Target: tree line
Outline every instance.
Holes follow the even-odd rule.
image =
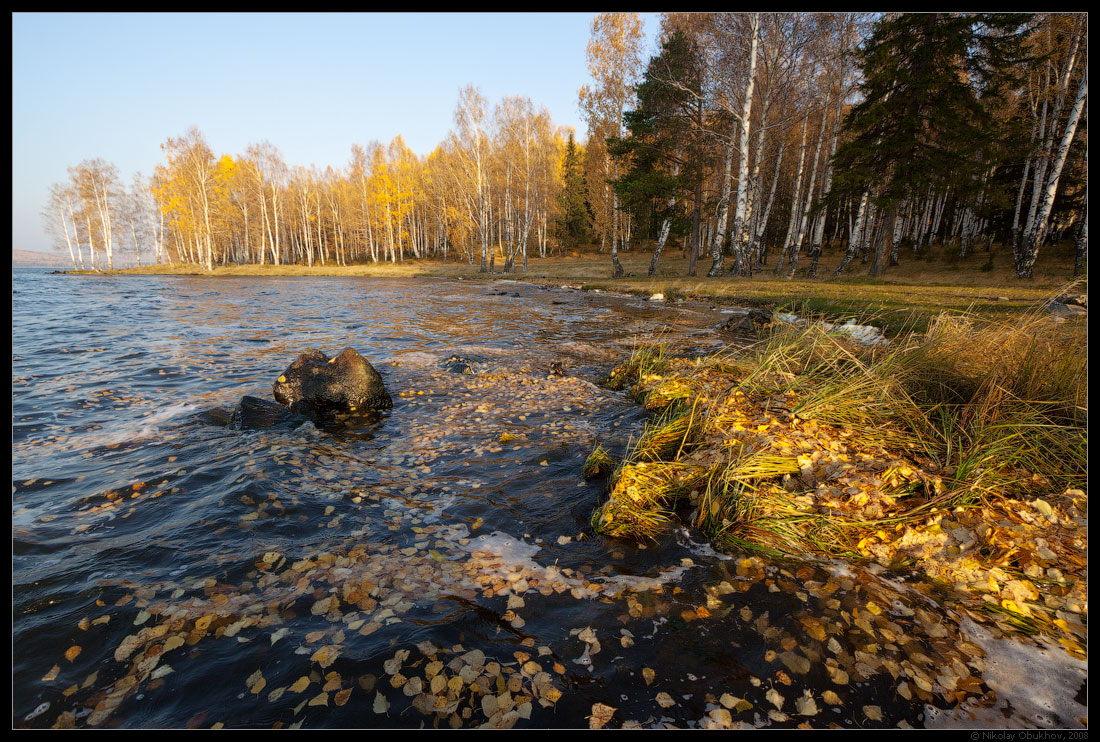
[[[216,155],[197,126],[161,145],[165,158],[148,180],[138,175],[126,189],[115,166],[97,158],[70,168],[68,182],[52,185],[43,218],[59,249],[69,251],[75,268],[113,267],[113,257],[125,248],[140,261],[195,263],[208,269],[224,264],[321,265],[431,258],[478,261],[481,271],[526,269],[529,251],[545,257],[563,241],[559,238],[563,171],[578,150],[571,131],[555,125],[547,111],[518,96],[502,99],[492,109],[477,89],[468,86],[459,96],[453,131],[429,156],[417,156],[399,135],[387,144],[353,145],[345,168],[289,167],[277,147],[268,142],[256,143],[237,156]]]
[[[707,275],[750,275],[766,270],[791,279],[799,268],[815,277],[824,245],[842,251],[834,274],[846,272],[857,257],[876,277],[908,255],[924,259],[934,243],[964,257],[999,243],[1010,254],[1016,275],[1029,278],[1042,247],[1072,234],[1077,240],[1077,270],[1087,257],[1087,18],[1082,14],[949,13],[857,13],[665,13],[662,18],[660,51],[648,60],[618,56],[618,77],[602,76],[607,96],[615,86],[634,95],[622,116],[622,133],[607,128],[612,119],[589,116],[589,136],[607,140],[615,200],[631,223],[617,234],[623,247],[630,229],[655,243],[649,272],[652,276],[667,240],[679,238],[693,276],[699,259],[710,258]],[[593,25],[593,37],[606,58],[610,49],[626,48],[606,23]],[[617,274],[616,229],[611,227],[612,263]],[[631,70],[641,70],[635,83],[627,82]]]
[[[678,244],[693,276],[708,257],[707,275],[817,275],[825,247],[838,254],[837,276],[858,260],[876,277],[905,258],[926,259],[937,244],[962,257],[1001,245],[1019,277],[1029,277],[1044,245],[1075,236],[1079,271],[1087,258],[1087,18],[1083,14],[951,13],[730,13],[663,13],[657,53],[645,60],[643,24],[635,13],[601,13],[594,18],[586,54],[590,78],[577,97],[588,132],[582,143],[524,96],[507,97],[492,106],[472,85],[460,91],[451,132],[429,155],[416,155],[398,135],[391,142],[354,145],[344,168],[290,167],[271,142],[255,143],[238,155],[216,155],[196,127],[162,145],[164,159],[149,179],[137,174],[126,188],[115,166],[96,158],[70,168],[67,182],[52,185],[43,218],[59,249],[68,251],[76,268],[112,267],[115,254],[126,249],[140,261],[197,263],[208,269],[230,263],[327,265],[428,258],[465,261],[485,272],[527,270],[529,254],[545,257],[589,244],[609,255],[615,276],[623,275],[619,251],[649,249],[652,276],[667,245]]]

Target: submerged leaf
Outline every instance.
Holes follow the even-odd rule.
[[[599,729],[604,727],[611,719],[617,709],[601,703],[597,703],[592,706],[591,714],[589,717],[589,729]]]

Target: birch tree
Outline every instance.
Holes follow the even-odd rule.
[[[591,37],[585,52],[592,84],[583,86],[578,93],[583,116],[588,124],[589,138],[588,150],[591,155],[599,151],[591,145],[594,139],[621,138],[623,113],[632,101],[632,86],[642,67],[641,50],[643,35],[643,24],[637,13],[602,13],[593,18]],[[609,201],[611,222],[610,229],[611,255],[614,277],[618,278],[625,274],[618,258],[619,224],[618,200],[614,189],[608,187],[605,192],[590,192],[590,200],[604,200],[605,211]],[[615,180],[618,176],[617,165],[605,156],[606,180]]]

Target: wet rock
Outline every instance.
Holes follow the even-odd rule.
[[[748,316],[754,320],[759,325],[767,324],[771,322],[773,318],[773,314],[771,310],[766,308],[754,308],[749,311]]]
[[[231,416],[230,412],[224,409],[218,408],[207,409],[194,414],[193,420],[202,424],[223,427],[228,424]]]
[[[1087,315],[1087,308],[1077,304],[1067,304],[1056,301],[1047,304],[1045,310],[1050,314],[1060,317],[1070,318]]]
[[[471,359],[453,355],[443,362],[442,366],[446,370],[452,373],[465,374],[474,374],[474,363]]]
[[[725,331],[738,332],[753,332],[755,328],[752,318],[747,314],[742,315],[736,315],[729,318],[724,324],[721,329]]]
[[[773,315],[771,310],[758,308],[754,308],[749,310],[747,314],[733,316],[723,325],[722,329],[727,331],[742,332],[755,332],[760,330],[773,321]]]
[[[548,370],[548,376],[555,376],[560,377],[564,376],[565,369],[563,361],[554,361],[550,363]]]
[[[1087,310],[1087,294],[1069,295],[1071,294],[1062,294],[1055,299],[1055,302],[1063,304],[1074,308],[1074,306],[1083,308]]]
[[[304,422],[305,418],[293,412],[282,404],[251,396],[244,396],[232,412],[227,422],[227,426],[232,429],[239,430],[266,428],[297,421]]]
[[[369,362],[353,349],[347,348],[331,360],[319,350],[309,349],[302,353],[286,370],[272,386],[275,400],[289,407],[291,411],[314,419],[332,414],[392,408],[392,400],[385,387],[382,378]]]

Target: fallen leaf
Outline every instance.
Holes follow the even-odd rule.
[[[610,720],[617,709],[601,703],[597,703],[592,706],[591,716],[589,716],[589,729],[599,729],[604,727]]]
[[[782,707],[786,699],[773,688],[768,690],[765,696],[768,701],[774,705],[775,705],[777,710],[781,710]]]
[[[311,657],[311,660],[320,664],[322,668],[326,668],[330,666],[340,654],[340,648],[334,645],[327,645],[317,650]]]

